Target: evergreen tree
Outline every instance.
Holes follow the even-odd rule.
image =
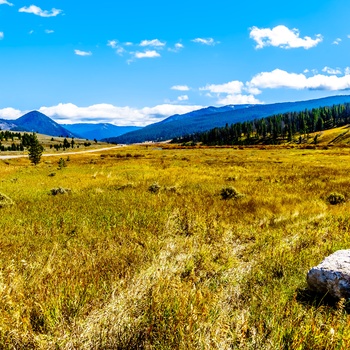
[[[36,165],[40,162],[43,150],[44,150],[43,146],[42,146],[37,138],[36,134],[32,133],[31,138],[28,148],[29,158],[32,164]]]

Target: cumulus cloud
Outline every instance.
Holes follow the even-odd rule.
[[[8,107],[10,108],[6,108],[0,109],[0,118],[4,119],[8,119],[11,120],[16,119],[22,116],[24,113],[19,110],[12,108]]]
[[[84,51],[78,50],[74,50],[74,53],[79,56],[91,56],[92,54],[92,52],[90,51]]]
[[[14,5],[6,0],[0,0],[0,5],[7,5],[12,6]]]
[[[332,44],[336,45],[340,45],[338,44],[343,40],[340,38],[338,38],[334,40]]]
[[[107,46],[108,46],[115,50],[115,51],[119,56],[123,56],[124,53],[126,53],[126,50],[119,44],[117,40],[110,40],[107,42]]]
[[[42,17],[54,17],[62,13],[62,10],[54,8],[51,9],[51,11],[43,10],[39,7],[34,5],[32,5],[28,7],[23,7],[19,9],[19,12],[28,13],[36,15]]]
[[[290,73],[280,69],[276,69],[270,72],[263,72],[258,74],[252,78],[248,85],[260,89],[268,88],[272,89],[283,88],[288,88],[302,90],[300,89],[323,90],[335,91],[338,90],[345,90],[350,89],[350,75],[344,75],[340,77],[333,75],[327,75],[317,74],[307,78],[304,74]]]
[[[221,105],[240,104],[260,104],[263,103],[259,100],[254,97],[256,96],[251,95],[233,94],[229,94],[224,97],[219,98],[217,102],[217,103]]]
[[[108,46],[114,49],[116,49],[118,46],[118,41],[116,40],[108,40],[107,45]]]
[[[185,101],[189,100],[189,99],[188,95],[181,95],[177,97],[178,101]]]
[[[184,48],[184,45],[181,43],[176,43],[173,48],[168,48],[168,51],[177,53],[178,52]]]
[[[317,45],[322,42],[323,38],[321,34],[317,34],[314,40],[308,36],[301,38],[300,34],[298,29],[290,29],[283,25],[279,25],[271,29],[269,28],[264,28],[252,27],[250,33],[250,37],[257,43],[256,48],[260,49],[267,46],[271,46],[278,47],[286,49],[295,48],[301,48],[308,49],[313,47]]]
[[[196,38],[192,40],[192,42],[201,44],[211,46],[213,46],[220,43],[221,42],[216,41],[212,38]]]
[[[232,81],[227,83],[221,84],[207,84],[206,86],[199,89],[201,91],[207,91],[206,97],[217,97],[217,103],[221,105],[234,104],[257,104],[261,103],[254,95],[262,93],[258,88],[251,86],[245,86],[244,82],[238,81]],[[248,92],[248,94],[244,94],[244,92]]]
[[[209,85],[209,84],[204,87],[200,88],[200,90],[204,91],[208,91],[211,93],[219,93],[234,94],[238,94],[242,92],[242,89],[244,85],[242,82],[238,81],[233,81],[223,84],[213,84]]]
[[[4,33],[2,32],[0,32],[0,40],[4,38]]]
[[[160,57],[160,55],[157,51],[153,50],[147,50],[143,52],[136,52],[134,55],[134,57],[139,59],[144,58],[153,58]]]
[[[166,44],[166,42],[161,42],[161,41],[157,39],[152,39],[154,40],[143,40],[139,45],[142,47],[150,46],[155,47],[164,47]]]
[[[51,118],[60,123],[69,123],[67,124],[83,122],[105,122],[112,123],[119,126],[128,126],[132,125],[137,126],[145,126],[149,124],[157,122],[170,116],[176,114],[182,114],[203,108],[203,106],[193,105],[193,106],[170,104],[164,104],[152,107],[145,107],[140,109],[134,108],[128,106],[124,107],[119,107],[109,104],[98,104],[86,107],[79,107],[71,103],[63,104],[62,103],[51,107],[42,107],[38,110]]]
[[[191,89],[186,85],[176,85],[171,87],[172,90],[183,91],[188,91]]]
[[[54,33],[54,30],[47,30],[49,29],[45,30],[46,35],[47,34],[51,34]]]
[[[322,72],[324,72],[331,75],[338,75],[342,74],[342,71],[338,68],[334,69],[327,66],[322,69]]]

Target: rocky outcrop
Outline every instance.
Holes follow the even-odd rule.
[[[335,298],[350,298],[350,250],[339,250],[327,257],[318,265],[309,270],[307,276],[307,282],[310,289],[316,292],[325,294],[327,293]]]

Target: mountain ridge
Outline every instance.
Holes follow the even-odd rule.
[[[108,142],[128,144],[133,143],[141,143],[147,141],[164,141],[198,132],[207,131],[216,127],[221,127],[230,124],[258,119],[276,114],[301,111],[305,109],[310,109],[344,103],[350,103],[350,95],[338,95],[323,98],[301,101],[272,103],[274,104],[246,105],[241,107],[229,105],[230,109],[226,111],[224,107],[209,107],[189,113],[179,116],[171,116],[160,122],[149,125],[140,130],[127,133],[118,137],[103,139]]]

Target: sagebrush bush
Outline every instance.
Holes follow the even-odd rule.
[[[4,194],[0,193],[0,208],[8,206],[15,204],[14,203],[11,198],[10,198]]]
[[[326,199],[329,204],[334,205],[345,203],[345,199],[344,195],[336,192],[333,192],[329,194]]]
[[[236,188],[229,186],[231,187],[225,187],[221,189],[220,194],[221,198],[225,200],[232,199],[236,199],[244,196],[235,189]]]
[[[71,191],[70,189],[66,188],[59,187],[57,188],[52,188],[50,191],[51,195],[64,194],[70,193]]]
[[[153,184],[149,186],[148,191],[152,193],[158,193],[161,187],[160,186],[156,181],[154,184],[153,182]]]

